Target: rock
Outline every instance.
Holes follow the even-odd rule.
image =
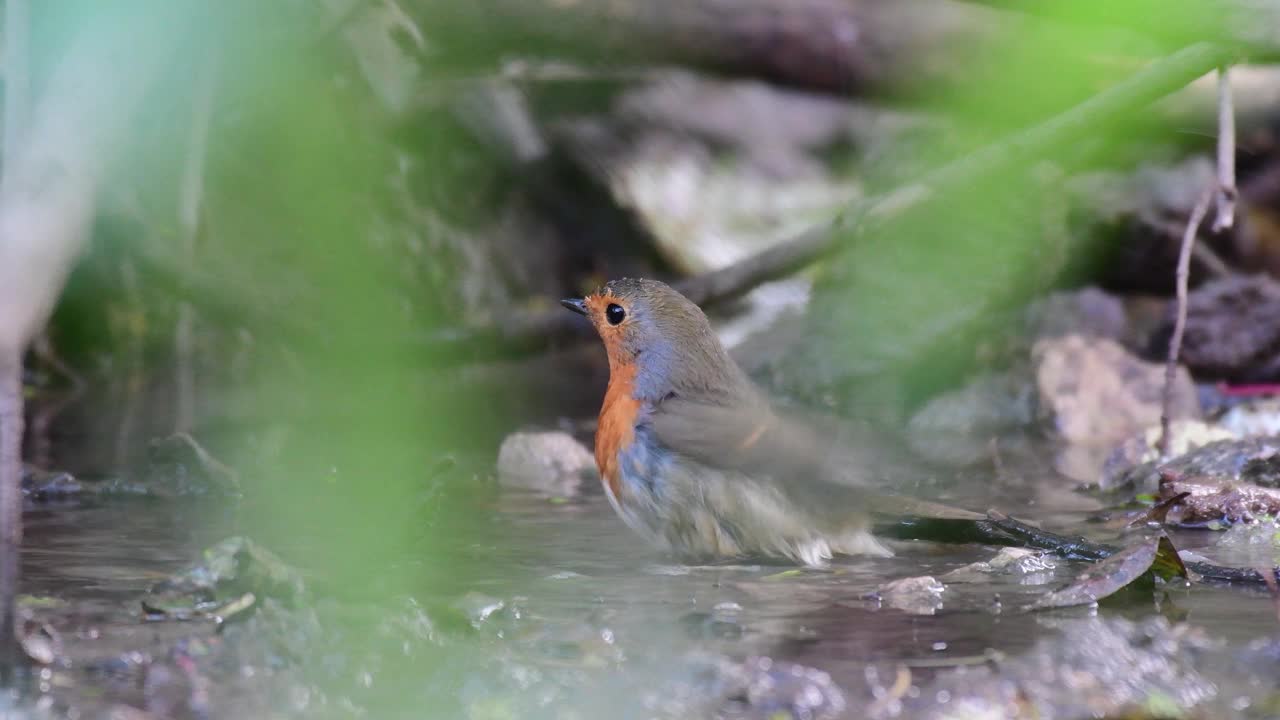
[[[1227,410],[1217,422],[1218,426],[1239,438],[1270,435],[1280,435],[1280,399],[1269,399],[1242,403]]]
[[[1037,342],[1033,350],[1038,411],[1057,436],[1070,443],[1105,444],[1118,442],[1160,420],[1164,375],[1164,366],[1137,359],[1112,340],[1071,335]],[[1200,410],[1197,393],[1186,368],[1179,368],[1175,380],[1171,413],[1174,418],[1199,418]]]
[[[20,615],[16,635],[24,655],[33,662],[40,665],[51,665],[64,655],[64,648],[61,636],[51,624],[36,618],[30,610],[24,608]]]
[[[1113,450],[1104,463],[1099,484],[1104,491],[1114,489],[1136,478],[1140,485],[1153,487],[1157,477],[1154,469],[1160,458],[1157,447],[1161,433],[1160,425],[1156,425],[1126,440]],[[1178,420],[1170,422],[1170,454],[1176,457],[1216,441],[1239,439],[1237,435],[1229,430],[1197,420]],[[1141,472],[1134,473],[1136,466],[1149,465]]]
[[[1280,401],[1274,400],[1243,401],[1230,408],[1212,423],[1187,420],[1173,421],[1170,426],[1170,455],[1176,459],[1213,442],[1280,435]],[[1155,488],[1159,470],[1179,468],[1178,464],[1161,464],[1156,448],[1161,431],[1158,424],[1127,440],[1114,450],[1104,464],[1100,484],[1103,489],[1114,489],[1129,482],[1149,491]],[[1217,463],[1218,471],[1265,485],[1280,480],[1280,455],[1270,455],[1265,446],[1261,448],[1250,446],[1242,449],[1243,455],[1238,466],[1232,465],[1228,457],[1224,463]]]
[[[1126,335],[1127,317],[1125,306],[1121,300],[1095,287],[1087,287],[1076,291],[1051,293],[1028,306],[1026,313],[1027,334],[1036,340],[1075,335],[1109,338],[1120,342]]]
[[[153,439],[148,448],[148,469],[144,486],[147,490],[146,494],[160,496],[174,496],[220,494],[237,494],[240,488],[238,472],[217,459],[189,434],[180,432],[166,437]]]
[[[1238,382],[1267,382],[1280,380],[1280,282],[1267,276],[1232,276],[1208,282],[1189,294],[1186,323],[1180,360],[1199,376]],[[1156,355],[1163,353],[1172,332],[1174,307],[1170,302],[1165,325],[1152,336],[1150,352]]]
[[[1280,566],[1280,521],[1274,517],[1253,523],[1242,523],[1234,525],[1220,535],[1211,547],[1216,563],[1237,567],[1247,567],[1256,568]]]
[[[1075,232],[1084,232],[1106,243],[1097,247],[1106,259],[1092,275],[1115,292],[1131,295],[1136,292],[1172,296],[1180,238],[1189,214],[1205,187],[1214,182],[1213,161],[1198,154],[1174,165],[1145,164],[1133,171],[1077,173],[1064,183],[1064,193],[1076,212]],[[1205,263],[1193,256],[1190,269],[1193,288],[1207,274]]]
[[[1164,366],[1145,362],[1131,355],[1113,340],[1069,335],[1038,341],[1033,349],[1038,415],[1066,445],[1054,461],[1060,472],[1083,482],[1095,482],[1115,445],[1160,421],[1164,380]],[[1198,395],[1187,371],[1179,367],[1175,380],[1171,418],[1198,418],[1200,414]]]
[[[225,618],[251,608],[262,598],[275,598],[288,603],[298,603],[307,593],[302,574],[271,552],[245,537],[233,536],[207,548],[202,554],[201,561],[176,574],[155,584],[141,601],[144,612],[151,619],[188,619],[200,616]]]
[[[949,465],[964,465],[991,457],[990,442],[995,437],[1006,437],[1010,431],[1025,428],[1035,419],[1035,391],[1023,359],[1030,354],[1035,343],[1071,336],[1107,339],[1125,343],[1130,336],[1128,314],[1124,302],[1094,286],[1073,291],[1052,293],[1029,304],[1023,312],[1024,328],[1012,338],[1011,346],[996,351],[1012,357],[1014,366],[1005,372],[980,374],[959,389],[937,395],[916,412],[908,423],[912,448],[930,460]]]
[[[944,584],[932,576],[920,576],[896,579],[882,586],[870,596],[884,605],[913,614],[924,615],[932,615],[942,608],[943,604],[942,596],[946,589]]]
[[[83,484],[70,473],[58,471],[51,472],[42,470],[31,466],[24,465],[21,474],[21,484],[22,492],[28,497],[36,501],[63,499],[79,496],[84,490]]]
[[[961,388],[935,396],[912,417],[908,424],[908,440],[913,450],[930,461],[948,465],[966,465],[990,457],[990,439],[1006,434],[1010,430],[1028,426],[1034,417],[1034,406],[1030,383],[1016,372],[980,375]]]
[[[1168,512],[1167,522],[1171,524],[1201,525],[1215,523],[1231,524],[1238,523],[1251,523],[1265,518],[1270,519],[1280,514],[1280,491],[1262,487],[1246,482],[1235,482],[1229,479],[1209,476],[1177,476],[1167,473],[1160,482],[1160,498],[1165,501],[1187,492],[1187,495]]]
[[[570,155],[646,230],[650,242],[667,264],[684,275],[719,269],[782,243],[835,216],[863,195],[861,175],[845,166],[881,161],[880,156],[894,152],[908,136],[929,132],[936,123],[927,119],[812,94],[780,89],[766,83],[726,81],[683,73],[664,72],[620,94],[611,115],[582,118],[560,124],[558,132]],[[730,318],[719,317],[715,329],[730,350],[786,314],[801,312],[809,300],[809,277],[801,275],[755,287],[735,303]],[[846,162],[831,163],[833,153],[846,158]]]
[[[1020,584],[1043,584],[1052,578],[1052,573],[1058,564],[1056,560],[1043,552],[1013,547],[1007,547],[1001,549],[991,560],[972,563],[949,572],[943,577],[951,581],[988,582],[991,575],[1009,575],[1019,578]]]
[[[477,629],[492,617],[501,614],[509,608],[505,600],[474,591],[470,591],[453,603],[452,608],[464,616],[469,624]],[[512,614],[518,619],[520,612],[513,610]]]
[[[1280,437],[1255,437],[1253,438],[1214,440],[1163,463],[1155,458],[1122,472],[1113,471],[1107,475],[1109,489],[1127,484],[1133,486],[1137,492],[1151,492],[1157,489],[1162,473],[1181,478],[1210,477],[1225,481],[1244,481],[1267,487],[1280,486]]]
[[[594,457],[586,447],[566,432],[519,432],[509,435],[503,442],[500,448],[497,463],[499,481],[506,487],[527,489],[557,496],[571,496],[577,493],[583,479],[594,477],[597,473]]]

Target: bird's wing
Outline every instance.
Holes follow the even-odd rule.
[[[780,414],[761,402],[722,404],[709,400],[674,397],[659,403],[649,418],[657,439],[670,450],[709,466],[774,481],[785,494],[804,500],[807,505],[831,497],[847,503],[850,488],[866,489],[870,485],[883,485],[887,469],[902,470],[906,458],[889,450],[894,446],[878,433],[832,420],[820,420]]]
[[[843,420],[808,418],[778,414],[762,402],[738,405],[719,404],[713,400],[670,398],[656,407],[649,419],[658,440],[670,450],[711,467],[738,472],[775,483],[781,492],[803,508],[837,526],[848,521],[851,515],[871,514],[883,517],[913,516],[937,519],[980,520],[984,515],[900,494],[895,491],[916,481],[924,470],[897,442],[873,429]]]
[[[651,416],[652,427],[657,438],[664,446],[686,457],[715,468],[746,471],[763,476],[770,470],[799,471],[811,464],[817,453],[817,437],[795,433],[763,403],[722,404],[711,400],[671,397],[658,404]]]

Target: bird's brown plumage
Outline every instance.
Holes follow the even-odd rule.
[[[629,525],[675,549],[715,555],[755,553],[787,555],[813,564],[837,552],[885,552],[865,532],[865,514],[861,511],[860,464],[848,453],[837,425],[801,421],[778,413],[727,354],[701,310],[670,287],[653,280],[614,280],[579,303],[566,301],[589,317],[601,337],[609,358],[610,380],[600,414],[596,440],[596,459],[612,501]]]

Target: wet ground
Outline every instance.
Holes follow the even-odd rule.
[[[1114,715],[1137,708],[1148,716],[1186,716],[1184,705],[1210,717],[1272,717],[1280,672],[1280,622],[1265,592],[1224,587],[1160,587],[1126,593],[1099,606],[1028,613],[1024,607],[1077,575],[1084,565],[1048,558],[993,572],[948,573],[995,556],[996,548],[898,542],[894,559],[845,559],[822,571],[756,564],[683,565],[635,540],[596,491],[568,501],[518,493],[500,497],[491,527],[449,550],[471,559],[464,595],[385,598],[362,608],[325,602],[287,610],[267,600],[252,618],[218,631],[208,620],[144,622],[139,600],[150,585],[198,559],[201,549],[234,532],[234,510],[179,500],[96,499],[29,509],[23,587],[34,616],[49,623],[58,637],[58,661],[33,671],[30,693],[18,702],[33,717],[433,716],[484,718],[702,717],[787,718],[884,717],[1074,717]],[[379,652],[356,651],[339,629],[350,613],[378,615]],[[946,585],[941,594],[885,590],[889,580],[929,574]],[[1174,541],[1210,554],[1221,533],[1183,532]],[[1088,526],[1083,515],[1040,518],[1075,530]]]

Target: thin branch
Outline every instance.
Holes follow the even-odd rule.
[[[1169,345],[1165,371],[1165,382],[1163,390],[1161,421],[1161,432],[1158,446],[1161,458],[1168,458],[1170,454],[1170,419],[1173,391],[1187,312],[1187,290],[1191,250],[1198,230],[1207,212],[1214,195],[1213,191],[1205,191],[1200,197],[1192,211],[1183,234],[1176,273],[1176,315],[1174,329]]]
[[[1230,66],[1222,66],[1218,73],[1218,128],[1217,151],[1217,174],[1218,182],[1216,206],[1217,212],[1213,227],[1214,233],[1233,228],[1237,196],[1235,173],[1235,163],[1236,145],[1234,111],[1230,78]]]
[[[15,631],[22,531],[22,441],[24,430],[24,402],[22,390],[22,345],[10,347],[0,342],[0,682],[10,687],[21,656],[15,638]],[[14,181],[19,147],[28,122],[30,81],[28,64],[29,8],[26,0],[6,0],[4,8],[4,76],[3,181],[0,185],[6,193]]]
[[[92,23],[82,23],[44,80],[39,100],[31,105],[29,121],[5,162],[0,194],[0,675],[12,672],[19,654],[12,648],[19,543],[22,536],[21,453],[22,417],[21,368],[25,348],[45,324],[63,284],[86,239],[94,211],[94,202],[110,156],[129,128],[129,121],[193,17],[184,3],[148,3],[139,8],[117,3],[109,4],[114,12],[96,13]],[[19,24],[6,15],[6,34],[18,32]]]
[[[0,681],[8,686],[20,654],[14,640],[19,549],[22,537],[21,448],[24,427],[21,354],[6,354],[0,357]]]

